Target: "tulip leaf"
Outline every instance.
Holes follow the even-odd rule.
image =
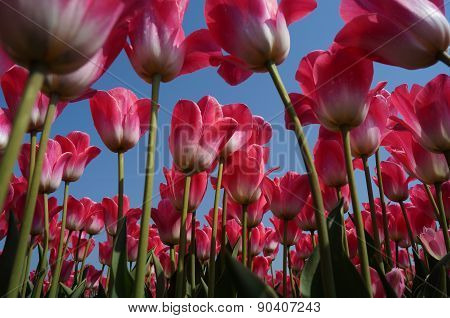
[[[226,256],[226,271],[228,271],[232,282],[238,294],[238,297],[247,298],[258,298],[262,297],[269,298],[276,298],[277,296],[276,292],[269,286],[263,282],[254,274],[247,268],[227,253]]]
[[[420,258],[416,251],[413,250],[413,254],[415,267],[415,275],[413,281],[412,292],[414,296],[418,296],[423,290],[425,280],[429,272],[426,267],[422,260]]]
[[[6,296],[7,289],[9,281],[10,275],[12,269],[17,247],[18,242],[19,234],[13,213],[9,213],[8,233],[2,254],[0,256],[0,296],[2,297]]]
[[[313,252],[307,260],[301,274],[300,282],[301,292],[302,296],[307,298],[314,297],[324,297],[322,289],[320,273],[319,265],[320,261],[319,247],[316,247]]]
[[[151,253],[151,261],[155,267],[156,277],[156,296],[157,298],[161,298],[165,296],[166,292],[166,280],[163,268],[158,257],[155,255],[153,250],[149,253]]]
[[[73,291],[70,295],[69,297],[72,298],[80,298],[83,294],[85,290],[86,286],[86,279],[84,279]]]
[[[427,298],[448,297],[448,287],[447,266],[450,262],[450,253],[448,253],[434,266],[429,275],[426,279],[423,288],[422,296]]]

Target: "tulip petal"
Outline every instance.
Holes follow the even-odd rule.
[[[307,15],[314,10],[317,6],[316,0],[282,0],[279,6],[279,11],[281,11],[285,18],[288,25],[299,20]]]

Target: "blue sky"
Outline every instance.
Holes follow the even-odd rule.
[[[156,207],[159,200],[159,184],[165,181],[162,172],[162,167],[172,165],[167,142],[168,138],[171,113],[176,102],[180,99],[198,100],[205,95],[213,95],[222,105],[237,102],[247,104],[254,114],[264,117],[274,127],[274,135],[271,144],[271,161],[268,166],[281,166],[281,170],[277,171],[274,175],[281,175],[290,170],[303,171],[297,144],[293,133],[284,131],[284,114],[282,104],[268,74],[256,74],[239,86],[231,87],[222,80],[212,67],[176,79],[170,83],[161,84],[158,142],[157,151],[157,172],[155,176],[155,184],[153,206]],[[78,198],[86,196],[100,202],[104,196],[114,196],[117,191],[117,157],[104,146],[93,125],[88,101],[82,101],[68,106],[54,124],[52,131],[52,136],[59,134],[65,135],[74,130],[80,130],[90,134],[92,144],[102,148],[102,153],[88,167],[85,173],[79,181],[70,185],[70,193]],[[318,8],[310,15],[290,27],[291,49],[288,59],[278,68],[289,92],[301,92],[294,78],[300,59],[312,50],[327,49],[343,24],[339,14],[339,0],[318,0]],[[97,89],[106,90],[121,86],[131,89],[138,97],[150,97],[151,87],[136,75],[125,53],[123,51],[110,69],[93,87]],[[141,205],[143,192],[146,138],[142,138],[137,146],[125,154],[125,192],[129,197],[133,208]],[[388,91],[403,83],[411,84],[415,83],[424,84],[440,73],[448,72],[448,68],[441,63],[427,69],[412,71],[376,64],[375,69],[374,84],[380,81],[388,81]],[[202,0],[191,0],[185,17],[184,27],[186,35],[200,28],[205,28]],[[204,223],[203,215],[213,206],[213,196],[210,188],[198,212],[199,218]],[[357,180],[361,202],[366,202],[367,197],[363,175],[357,171]],[[311,149],[317,136],[317,126],[307,129]],[[96,264],[98,242],[106,240],[103,234],[96,238],[96,248],[88,259]],[[62,188],[54,194],[62,202]],[[0,100],[1,106],[5,106],[3,96]],[[448,3],[445,9],[450,10]],[[0,250],[4,244],[0,242]]]

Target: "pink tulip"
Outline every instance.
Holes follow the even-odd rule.
[[[252,203],[247,206],[247,224],[248,228],[252,228],[258,226],[261,222],[264,215],[270,208],[270,202],[268,202],[268,197],[265,195],[261,195],[259,199]],[[241,225],[243,220],[243,208],[241,204],[234,202],[231,198],[227,197],[227,212],[229,216],[237,220]]]
[[[265,231],[265,238],[263,251],[264,255],[265,256],[271,259],[271,261],[275,259],[277,255],[279,248],[279,244],[278,235],[275,230],[276,229],[270,228],[266,228]]]
[[[387,206],[387,212],[389,215],[389,221],[388,225],[390,238],[394,241],[400,244],[400,246],[405,247],[410,245],[407,228],[401,209],[400,205],[396,204],[391,204]]]
[[[319,177],[326,186],[334,188],[338,188],[342,187],[348,183],[343,148],[342,140],[341,136],[328,130],[321,126],[319,130],[319,136],[314,149],[314,154],[315,164]]]
[[[264,247],[265,243],[265,236],[266,234],[264,225],[260,224],[258,226],[251,229],[249,235],[249,241],[250,247],[248,252],[250,257],[252,257],[258,255],[263,252]]]
[[[221,64],[218,72],[230,85],[236,85],[248,78],[254,72],[261,72],[266,70],[267,63],[272,62],[280,64],[286,59],[290,48],[290,37],[288,29],[288,25],[301,19],[315,9],[317,5],[315,0],[304,0],[300,1],[284,0],[279,4],[275,1],[267,0],[244,1],[236,0],[207,0],[205,8],[206,23],[215,41],[230,55],[218,59],[217,64]]]
[[[124,88],[116,88],[108,91],[98,91],[90,100],[90,107],[95,127],[105,145],[113,152],[125,152],[134,147],[142,136],[148,129],[149,118],[152,105],[150,99],[139,99],[131,91]]]
[[[0,76],[1,76],[9,69],[14,65],[14,62],[11,60],[10,59],[6,52],[3,51],[1,47],[0,48]]]
[[[217,234],[217,238],[221,238],[222,236],[222,208],[219,207],[218,210],[218,219]],[[205,215],[205,219],[210,227],[213,227],[213,220],[214,212],[214,208],[211,208],[208,213],[209,214]],[[233,218],[228,212],[227,215],[227,221],[233,219]]]
[[[268,271],[270,266],[269,262],[266,257],[262,256],[255,256],[252,261],[253,266],[252,270],[260,279],[264,280]]]
[[[325,210],[330,212],[334,210],[338,205],[340,199],[339,198],[336,189],[323,185],[322,184],[321,189],[324,204]],[[350,195],[350,191],[348,185],[346,185],[340,188],[341,195],[342,200],[343,198],[343,208],[344,212],[349,210]]]
[[[278,235],[278,239],[280,243],[287,246],[291,246],[295,244],[298,240],[299,239],[301,234],[301,230],[297,224],[296,220],[291,220],[287,221],[281,220],[275,217],[274,217],[270,219],[271,223],[273,224]],[[286,241],[284,241],[283,236],[285,224],[286,221],[287,223],[287,230]]]
[[[163,243],[170,246],[177,245],[179,242],[180,237],[181,217],[181,213],[175,209],[171,202],[167,199],[164,199],[159,202],[157,209],[152,209],[151,215],[158,229],[159,235]],[[186,225],[186,233],[190,233],[191,218],[191,214],[188,214]]]
[[[82,261],[85,254],[86,252],[86,257],[88,257],[93,250],[95,246],[95,242],[94,238],[86,239],[88,238],[82,237],[79,240],[77,236],[72,236],[71,239],[72,248],[71,250],[73,259],[78,262]]]
[[[114,27],[105,43],[103,45],[87,63],[73,72],[61,75],[53,74],[47,74],[42,89],[48,96],[56,94],[60,100],[68,101],[84,99],[94,92],[90,87],[106,72],[124,47],[128,31],[128,22],[121,18]]]
[[[227,221],[226,228],[227,236],[230,244],[233,249],[237,247],[239,251],[240,253],[241,251],[242,246],[241,239],[241,234],[242,232],[241,227],[237,221],[233,219]]]
[[[204,264],[209,260],[210,256],[211,239],[212,231],[211,227],[207,226],[205,226],[201,229],[196,229],[196,248],[197,256],[201,263]],[[217,240],[216,243],[216,251],[217,253],[220,249],[220,244]]]
[[[9,116],[9,113],[7,109],[1,108],[0,109],[0,155],[5,150],[7,145],[8,145],[9,137],[12,126],[12,122]]]
[[[79,231],[84,230],[85,219],[91,207],[91,206],[95,204],[91,199],[87,198],[83,198],[79,200],[75,199],[71,194],[68,199],[67,205],[66,228],[71,231]]]
[[[389,132],[386,126],[390,115],[394,115],[395,112],[389,102],[389,93],[383,89],[387,82],[383,82],[378,84],[374,90],[370,93],[370,97],[368,99],[369,109],[365,120],[357,127],[351,130],[350,135],[351,147],[352,155],[357,158],[372,156],[379,148],[384,138]]]
[[[346,223],[346,232],[349,250],[349,257],[352,261],[356,258],[358,257],[358,240],[355,228],[353,224],[349,219]]]
[[[267,144],[270,140],[272,138],[273,130],[272,132],[272,127],[270,123],[264,120],[264,118],[260,116],[253,116],[252,125],[252,134],[250,138],[246,144],[251,145],[255,144],[263,146]]]
[[[289,255],[291,262],[291,267],[293,272],[294,270],[294,273],[300,273],[304,267],[305,265],[305,259],[301,257],[300,258],[299,252],[298,254],[296,250],[291,250],[289,251]]]
[[[395,125],[393,125],[394,129],[410,131],[417,142],[430,151],[440,153],[444,153],[450,151],[450,93],[450,76],[443,74],[436,77],[423,87],[415,83],[409,92],[407,85],[402,85],[396,88],[391,97],[392,103],[396,108],[403,118],[395,117],[391,117]]]
[[[315,216],[313,203],[311,195],[310,195],[307,200],[304,206],[300,212],[294,220],[295,220],[300,228],[305,231],[313,231],[317,230],[317,226]]]
[[[8,230],[9,212],[7,216],[7,213],[5,209],[4,211],[0,212],[0,241],[7,236]]]
[[[372,62],[364,58],[360,52],[354,49],[335,49],[332,51],[314,51],[302,59],[296,74],[296,78],[306,96],[313,101],[310,106],[320,123],[330,130],[337,131],[344,127],[349,128],[357,127],[363,122],[366,117],[369,107],[368,99],[369,91],[373,76],[373,67]]]
[[[139,236],[139,231],[138,234],[136,236],[132,235],[127,235],[127,258],[129,262],[134,262],[136,261],[138,256]]]
[[[100,264],[110,266],[111,262],[111,259],[113,244],[112,240],[108,238],[108,240],[104,242],[99,243],[99,260]]]
[[[86,214],[84,220],[83,228],[85,232],[91,235],[96,235],[100,233],[103,229],[105,225],[104,216],[104,212],[103,207],[101,203],[95,203],[87,207],[87,199],[84,203],[86,208]],[[81,201],[83,202],[84,197]]]
[[[444,3],[440,1],[416,0],[411,1],[395,0],[385,2],[376,0],[342,0],[341,5],[341,15],[346,23],[345,27],[336,35],[335,41],[344,46],[360,48],[374,60],[381,63],[402,67],[408,69],[416,69],[430,66],[436,62],[439,54],[447,50],[450,43],[450,28],[444,12]]]
[[[113,199],[109,198],[103,198],[102,203],[104,214],[105,228],[107,233],[112,236],[115,236],[117,231],[118,205],[118,198],[116,195]],[[125,217],[130,209],[130,205],[128,197],[124,194],[123,201],[123,208]]]
[[[421,242],[428,253],[436,259],[439,260],[443,258],[447,253],[443,234],[442,229],[437,231],[432,228],[424,228],[422,233],[419,236]]]
[[[363,203],[363,206],[365,210],[361,212],[365,229],[368,232],[372,238],[374,237],[374,233],[373,229],[372,220],[369,203]],[[375,211],[376,223],[378,232],[378,236],[381,242],[382,241],[384,240],[383,217],[380,204],[380,202],[379,201],[375,203]]]
[[[227,117],[223,117],[222,108],[216,99],[210,96],[205,96],[197,103],[186,100],[181,100],[175,105],[172,116],[169,144],[170,150],[173,157],[175,166],[181,171],[186,174],[193,174],[204,171],[209,170],[215,161],[223,147],[232,136],[238,125],[234,119]]]
[[[384,194],[392,201],[397,202],[401,202],[406,200],[409,196],[408,189],[408,183],[412,180],[407,177],[403,168],[396,161],[390,158],[386,161],[382,161],[380,164],[382,178],[384,190]],[[378,186],[378,181],[376,177],[374,177],[374,181]]]
[[[385,295],[385,291],[382,283],[377,272],[374,268],[370,267],[370,271],[371,283],[372,294],[374,298],[382,298],[386,297]],[[360,273],[361,270],[360,265],[355,266]]]
[[[169,199],[173,205],[177,210],[181,211],[183,207],[183,201],[185,181],[185,175],[179,171],[173,166],[170,170],[164,167],[163,170],[167,184],[160,183],[160,191],[162,199]],[[195,211],[201,203],[206,192],[208,181],[208,173],[204,171],[203,172],[197,173],[192,176],[189,194],[188,208],[188,212]]]
[[[310,257],[314,249],[313,244],[313,240],[311,236],[305,233],[302,233],[299,237],[299,238],[295,246],[295,248],[297,255],[301,258],[306,259]]]
[[[126,46],[126,52],[137,74],[147,82],[152,84],[152,78],[156,75],[160,75],[163,82],[168,82],[180,75],[191,73],[210,65],[210,57],[220,55],[220,48],[214,42],[208,30],[203,29],[195,31],[185,38],[182,22],[189,0],[155,0],[148,1],[139,8],[139,12],[131,19],[129,36],[131,45]]]
[[[398,298],[401,298],[404,292],[406,286],[405,281],[405,276],[404,271],[398,268],[393,268],[390,272],[386,274],[386,279],[396,294]]]
[[[124,8],[122,1],[116,0],[95,1],[91,0],[81,2],[77,0],[45,0],[36,5],[35,1],[18,1],[8,0],[0,3],[0,33],[1,43],[5,51],[18,63],[28,67],[35,63],[43,65],[49,73],[68,73],[76,70],[88,61],[101,47],[105,41]]]
[[[267,179],[264,170],[264,151],[261,146],[254,144],[245,149],[233,153],[224,169],[222,182],[224,187],[231,199],[237,203],[248,205],[258,200],[263,192],[263,188],[268,180]]]
[[[310,190],[308,178],[307,174],[301,175],[292,171],[288,171],[281,179],[275,178],[274,182],[275,186],[273,188],[270,209],[277,218],[291,220],[297,216],[303,208],[310,194]]]
[[[448,180],[450,175],[449,169],[444,155],[429,152],[414,140],[411,133],[401,131],[403,132],[391,132],[385,139],[386,148],[395,159],[397,161],[401,163],[410,176],[414,177],[426,184],[432,184],[444,182]]]
[[[86,272],[86,288],[89,289],[93,289],[98,288],[99,282],[99,280],[102,274],[102,272],[101,270],[97,270],[94,266],[90,265],[87,265],[85,270]]]
[[[178,256],[176,252],[175,253],[175,262],[173,265],[169,255],[168,255],[164,250],[157,255],[161,264],[166,279],[170,279],[172,276],[176,269]]]
[[[100,154],[101,150],[94,146],[89,146],[90,142],[90,138],[88,134],[78,131],[73,131],[65,137],[58,135],[54,138],[60,145],[64,153],[71,153],[71,158],[68,162],[64,170],[63,177],[62,179],[66,182],[73,182],[78,180],[84,172],[85,167],[96,157]]]
[[[25,87],[28,76],[28,71],[22,67],[14,66],[3,75],[1,79],[1,85],[9,111],[10,120],[12,121],[18,109]],[[50,98],[40,92],[39,92],[32,109],[30,120],[28,127],[28,132],[37,132],[42,131],[50,100]],[[59,102],[57,105],[54,121],[59,116],[67,105],[67,102]]]

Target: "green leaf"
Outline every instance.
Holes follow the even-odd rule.
[[[424,284],[422,297],[434,298],[441,297],[447,298],[447,288],[449,288],[448,284],[447,271],[447,266],[450,262],[450,253],[445,256],[434,266],[429,275],[426,279]]]
[[[158,257],[155,255],[153,250],[149,253],[151,253],[151,262],[154,264],[156,273],[156,297],[159,298],[165,297],[166,291],[166,280],[163,268],[160,262]]]
[[[70,298],[78,298],[82,297],[85,290],[86,284],[86,280],[84,279],[73,291],[70,296]]]
[[[322,285],[320,273],[320,258],[319,249],[320,248],[316,247],[311,255],[306,262],[301,274],[300,282],[301,292],[302,296],[307,298],[316,297],[325,297],[322,289]]]
[[[9,282],[10,274],[12,269],[17,247],[18,242],[19,234],[13,213],[9,213],[8,235],[7,236],[2,254],[0,256],[0,293],[1,297],[6,296],[7,289]]]
[[[267,298],[276,298],[277,296],[274,290],[263,282],[254,274],[250,270],[245,267],[239,262],[227,253],[226,256],[226,262],[227,268],[225,272],[228,271],[234,285],[238,293],[238,297],[249,298],[258,298],[262,297]]]
[[[64,293],[67,298],[70,298],[71,294],[72,296],[73,291],[72,289],[61,282],[60,281],[60,286],[62,289]]]

